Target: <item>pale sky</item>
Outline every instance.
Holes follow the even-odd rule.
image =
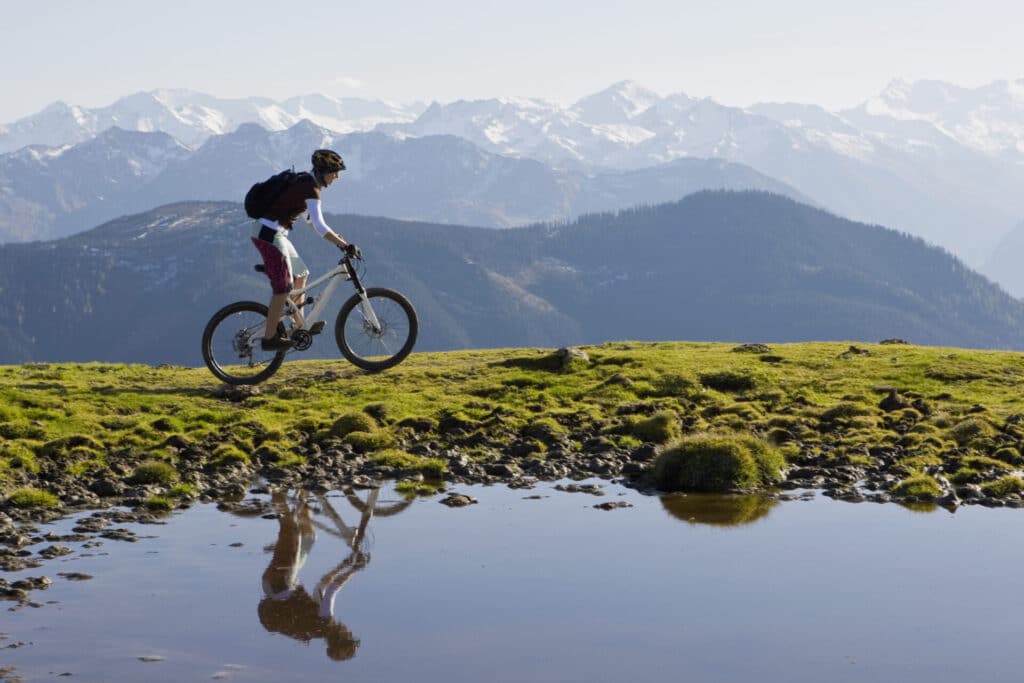
[[[627,78],[665,95],[680,92],[741,106],[761,101],[799,101],[837,109],[857,104],[880,91],[893,78],[942,80],[971,87],[999,80],[1024,78],[1024,2],[987,0],[636,0],[608,2],[601,0],[326,0],[298,3],[287,0],[52,0],[42,3],[0,0],[4,29],[0,45],[0,123],[8,123],[59,100],[88,107],[106,106],[125,94],[159,88],[186,88],[222,97],[265,96],[277,99],[317,92],[406,102],[528,96],[569,103]]]

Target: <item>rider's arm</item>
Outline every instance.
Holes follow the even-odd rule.
[[[313,227],[323,238],[341,248],[344,248],[349,244],[330,228],[326,223],[323,217],[321,205],[321,200],[312,198],[306,199],[307,215],[309,221]]]

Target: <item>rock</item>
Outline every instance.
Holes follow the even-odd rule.
[[[478,503],[477,499],[464,494],[454,493],[450,493],[447,497],[439,501],[442,504],[452,507],[464,507],[469,505]]]
[[[69,547],[57,545],[52,545],[40,551],[39,550],[39,555],[47,559],[51,559],[65,555],[71,554],[74,551]]]
[[[563,485],[560,484],[555,486],[556,490],[567,492],[578,492],[598,496],[604,496],[605,494],[600,485],[594,484],[585,484],[581,485],[577,484]]]
[[[880,409],[890,412],[903,409],[910,407],[911,403],[906,399],[899,395],[895,389],[890,389],[888,395],[878,404]]]
[[[589,356],[584,350],[574,347],[564,347],[557,350],[555,354],[559,362],[559,370],[562,372],[570,371],[575,364],[589,364],[590,360]]]
[[[979,485],[973,484],[968,484],[959,487],[955,490],[955,494],[965,501],[975,501],[984,498],[984,496]]]
[[[900,338],[888,338],[880,341],[877,343],[884,345],[907,345],[910,343]]]
[[[100,535],[104,538],[129,542],[136,542],[138,539],[137,535],[133,532],[127,529],[121,528],[117,528],[105,531]]]
[[[74,581],[81,581],[90,580],[94,578],[92,575],[84,573],[78,572],[62,572],[57,575],[67,580]]]
[[[115,497],[123,494],[125,487],[120,481],[108,478],[101,478],[93,481],[89,486],[89,490],[102,497]]]
[[[498,477],[516,477],[521,475],[522,471],[517,465],[506,463],[491,463],[485,465],[484,469],[487,474]]]
[[[630,503],[625,501],[610,501],[602,503],[593,506],[594,508],[604,510],[611,510],[621,508],[629,508],[634,506]]]
[[[733,352],[740,352],[762,354],[770,353],[771,349],[768,345],[761,343],[745,343],[732,349]]]
[[[52,585],[52,581],[49,577],[43,576],[38,577],[27,577],[24,579],[16,581],[11,584],[11,588],[26,590],[46,590]]]
[[[657,454],[657,449],[653,444],[647,443],[635,449],[630,455],[630,459],[636,462],[646,462],[652,460]]]
[[[213,397],[230,401],[236,403],[242,402],[248,398],[262,394],[261,390],[258,386],[252,385],[243,385],[235,386],[223,384],[212,392]]]

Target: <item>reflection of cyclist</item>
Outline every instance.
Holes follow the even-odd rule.
[[[334,603],[339,591],[357,571],[368,565],[370,557],[362,548],[369,521],[372,516],[378,491],[372,490],[367,506],[361,506],[362,516],[358,527],[348,527],[326,499],[320,498],[321,508],[334,523],[331,527],[315,521],[302,495],[294,509],[290,509],[284,493],[273,493],[272,502],[278,513],[279,529],[271,560],[263,575],[264,597],[257,608],[260,622],[268,631],[280,633],[307,643],[316,638],[322,638],[327,642],[327,655],[334,660],[347,660],[355,655],[359,642],[347,627],[334,619]],[[316,536],[314,525],[334,535],[344,538],[351,548],[350,555],[321,578],[311,596],[297,580],[298,573]]]
[[[358,248],[348,243],[325,223],[320,202],[320,189],[330,186],[345,166],[341,156],[332,150],[316,150],[312,156],[312,170],[308,173],[300,173],[295,181],[289,184],[257,221],[251,239],[263,258],[265,271],[270,281],[273,293],[269,306],[266,329],[262,343],[263,350],[281,350],[291,346],[291,340],[277,332],[277,324],[282,315],[286,299],[294,287],[298,289],[305,286],[309,271],[288,238],[288,234],[297,218],[304,212],[314,228],[323,238],[352,255],[358,254]],[[296,298],[296,303],[301,305],[302,295]]]

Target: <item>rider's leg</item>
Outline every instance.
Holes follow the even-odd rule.
[[[276,327],[283,314],[285,303],[289,296],[288,292],[278,294],[274,294],[271,299],[268,309],[264,338],[269,339],[276,336]]]
[[[293,281],[292,272],[288,258],[279,241],[279,232],[257,225],[254,229],[252,242],[263,258],[265,272],[270,282],[273,293],[268,309],[264,339],[269,340],[277,336],[277,325],[282,316],[285,304],[293,288]]]
[[[296,327],[303,327],[304,320],[301,314],[301,310],[305,297],[305,293],[301,292],[291,296],[292,300],[296,305],[297,309],[295,313],[292,317]],[[308,277],[308,271],[307,273],[296,277],[294,281],[294,289],[300,290],[305,287]]]

